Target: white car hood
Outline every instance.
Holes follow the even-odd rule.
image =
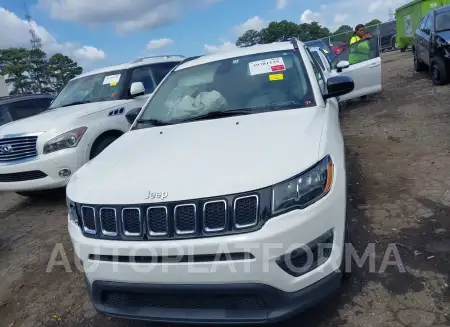
[[[49,110],[37,115],[9,123],[0,127],[0,135],[39,132],[46,132],[69,123],[76,119],[93,113],[120,105],[127,102],[129,100],[118,100],[116,101],[109,101],[90,103],[65,107]]]
[[[318,156],[323,122],[322,111],[317,107],[297,109],[195,122],[169,126],[149,128],[130,132],[118,139],[96,158],[84,166],[72,177],[67,189],[67,196],[74,201],[89,204],[129,204],[157,202],[162,200],[145,200],[146,195],[150,192],[165,192],[169,195],[163,201],[175,201],[208,197],[238,193],[263,188],[285,180],[305,170],[319,160]]]

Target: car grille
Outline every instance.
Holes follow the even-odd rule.
[[[2,139],[0,139],[0,164],[14,161],[19,160],[32,158],[37,156],[37,136],[28,136],[24,137],[13,137]]]
[[[83,231],[88,236],[93,237],[140,240],[156,240],[176,238],[189,238],[237,233],[255,230],[262,222],[262,216],[270,210],[265,207],[261,209],[259,193],[242,196],[232,196],[209,200],[194,200],[189,202],[147,205],[121,206],[103,206],[79,205],[79,209]],[[266,195],[270,200],[270,191]]]

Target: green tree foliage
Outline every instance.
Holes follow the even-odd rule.
[[[377,25],[382,23],[381,21],[377,19],[374,19],[372,20],[366,24],[364,25],[366,26],[370,26]]]
[[[48,59],[46,53],[39,49],[10,48],[8,49],[0,49],[0,75],[6,75],[6,83],[12,87],[11,94],[32,93],[58,93],[70,79],[82,73],[82,68],[78,64],[68,57],[61,54],[56,54]]]
[[[236,42],[236,46],[243,47],[251,46],[257,44],[263,44],[286,41],[294,37],[295,37],[304,42],[315,40],[327,37],[332,37],[332,39],[341,40],[347,43],[349,37],[353,32],[353,27],[346,25],[342,25],[335,31],[332,34],[329,29],[316,22],[298,24],[284,20],[279,22],[272,22],[265,28],[260,31],[250,30],[246,31],[243,35],[238,38]],[[365,25],[367,26],[382,23],[377,18]]]

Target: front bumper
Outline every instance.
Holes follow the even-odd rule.
[[[86,161],[84,153],[78,148],[66,149],[45,155],[41,154],[37,157],[23,162],[6,164],[0,165],[0,191],[35,191],[58,188],[66,186],[70,177],[60,177],[58,172],[62,169],[69,169],[73,173],[81,167]],[[36,177],[36,172],[42,172],[38,176],[39,178]],[[34,175],[29,173],[34,171]],[[6,182],[3,180],[9,180]]]

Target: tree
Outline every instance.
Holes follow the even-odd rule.
[[[255,45],[260,43],[261,41],[261,33],[255,30],[248,30],[241,36],[240,36],[236,42],[236,46],[242,47],[246,47]]]
[[[6,76],[5,80],[7,84],[13,84],[11,94],[16,94],[29,93],[31,85],[29,71],[30,66],[29,61],[29,51],[24,48],[10,48],[6,49],[0,50],[0,60],[2,68],[0,72],[1,74]]]
[[[365,25],[366,27],[380,24],[383,23],[378,19],[374,19],[372,20],[366,24]]]
[[[59,53],[54,55],[49,59],[48,64],[49,77],[50,77],[53,87],[54,92],[59,93],[62,89],[68,82],[71,79],[82,73],[82,68],[78,66],[78,64],[68,57]]]
[[[351,26],[347,25],[342,25],[332,34],[335,35],[342,34],[344,33],[353,32],[353,28]]]
[[[48,68],[48,62],[46,53],[41,50],[37,48],[29,51],[29,71],[31,86],[31,91],[35,93],[51,93],[52,90]]]

